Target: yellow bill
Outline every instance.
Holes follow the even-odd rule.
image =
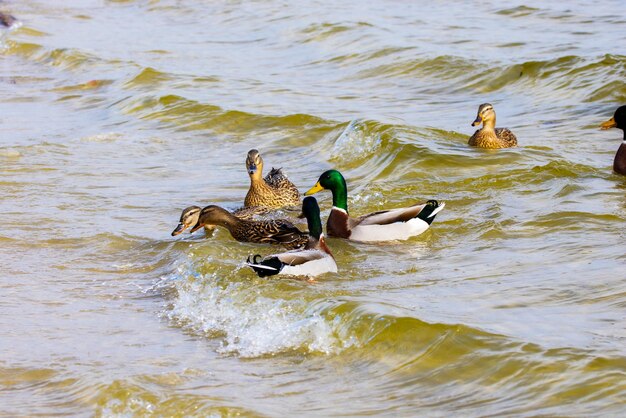
[[[614,119],[614,117],[611,117],[611,118],[600,125],[600,128],[601,130],[605,130],[616,127],[617,125]]]
[[[316,193],[324,189],[324,187],[320,185],[319,180],[313,187],[303,194],[306,196],[308,196]]]

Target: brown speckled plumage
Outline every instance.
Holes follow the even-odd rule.
[[[496,115],[492,105],[488,103],[486,103],[479,106],[478,113],[476,118],[472,125],[473,126],[483,123],[483,127],[475,132],[470,138],[468,142],[469,145],[483,148],[496,149],[514,147],[518,145],[516,136],[507,128],[495,128],[496,119]]]
[[[171,235],[174,236],[178,235],[184,231],[184,230],[197,224],[200,215],[201,209],[199,206],[191,206],[184,209],[181,214],[178,225],[172,233]],[[251,207],[242,207],[232,212],[233,215],[241,219],[249,220],[253,220],[255,217],[265,215],[272,211],[271,209],[264,207],[253,206]],[[206,232],[210,232],[214,230],[214,226],[206,223],[204,226]]]
[[[191,231],[191,233],[207,224],[221,226],[229,230],[230,234],[238,241],[243,242],[263,243],[281,245],[288,249],[302,248],[308,243],[308,234],[301,231],[290,222],[283,219],[257,221],[239,218],[219,206],[211,205],[202,209],[199,215],[198,221]]]
[[[263,206],[271,208],[277,208],[300,205],[300,199],[298,190],[294,184],[283,174],[281,169],[272,169],[270,173],[264,178],[262,178],[263,161],[258,151],[253,149],[249,151],[246,161],[246,167],[251,179],[250,187],[244,201],[244,207],[257,206]]]

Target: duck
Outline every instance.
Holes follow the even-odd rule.
[[[325,273],[337,273],[337,265],[333,255],[326,243],[322,228],[319,206],[315,198],[309,196],[304,199],[302,205],[302,211],[307,220],[308,228],[308,238],[307,243],[303,249],[270,255],[263,258],[258,254],[248,257],[246,264],[254,270],[260,278],[275,275],[306,276],[310,279]]]
[[[301,231],[289,221],[284,219],[262,220],[258,221],[239,218],[222,207],[215,205],[210,205],[203,208],[199,213],[197,222],[190,230],[191,234],[206,225],[211,225],[220,226],[226,228],[234,239],[240,242],[248,242],[281,245],[288,249],[292,249],[301,248],[305,246],[308,240],[308,234]]]
[[[17,21],[17,19],[13,16],[9,14],[0,11],[0,26],[4,26],[8,28],[11,28]]]
[[[496,120],[496,115],[493,106],[489,103],[484,103],[479,106],[476,119],[472,122],[471,126],[475,126],[483,123],[483,127],[477,130],[470,138],[468,142],[469,146],[474,146],[482,148],[495,149],[515,147],[518,145],[516,136],[507,128],[495,128]]]
[[[332,191],[333,205],[327,221],[327,232],[329,236],[364,242],[376,242],[398,240],[404,240],[422,233],[428,229],[437,214],[445,207],[445,203],[433,200],[407,207],[378,211],[353,218],[349,216],[347,204],[347,185],[343,175],[338,171],[333,169],[324,172],[314,186],[306,192],[305,197],[325,189]]]
[[[604,130],[612,128],[617,128],[622,130],[624,135],[622,143],[618,149],[614,159],[613,169],[617,174],[626,175],[626,105],[618,107],[613,117],[601,124],[599,129]]]
[[[278,208],[294,206],[300,207],[300,195],[297,188],[286,176],[282,171],[282,167],[277,169],[273,168],[265,178],[262,177],[263,165],[263,160],[258,150],[253,149],[248,152],[246,160],[246,165],[247,171],[250,177],[250,187],[244,201],[244,207],[261,206],[272,208]]]
[[[193,205],[183,209],[177,227],[172,231],[171,235],[174,236],[178,235],[188,228],[194,226],[198,221],[200,215],[201,207]],[[269,208],[257,206],[253,206],[251,207],[242,207],[232,212],[233,215],[241,219],[252,220],[254,217],[268,214],[271,210]],[[204,226],[206,232],[211,232],[214,230],[214,226],[206,223]]]

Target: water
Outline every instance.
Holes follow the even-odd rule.
[[[0,40],[0,211],[4,217],[0,234],[0,415],[126,416],[449,415],[623,415],[626,411],[626,289],[625,274],[626,180],[610,171],[622,132],[597,130],[626,99],[625,18],[622,1],[573,1],[566,4],[477,2],[461,4],[384,1],[372,5],[351,1],[342,2],[134,1],[3,2],[0,7],[21,19],[22,27],[3,31]],[[340,270],[314,282],[259,279],[242,264],[250,253],[271,253],[275,248],[236,243],[221,229],[208,239],[201,233],[171,237],[181,209],[192,204],[240,207],[249,184],[243,161],[249,148],[259,148],[268,166],[281,166],[304,192],[331,166],[343,172],[348,182],[350,211],[355,214],[436,198],[447,203],[430,230],[409,241],[384,245],[329,240]],[[489,101],[495,106],[499,125],[513,129],[521,147],[494,152],[467,147],[478,104]],[[319,195],[324,219],[331,203],[328,192]]]

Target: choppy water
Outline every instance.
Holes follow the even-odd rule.
[[[0,9],[19,17],[23,26],[1,34],[0,73],[0,245],[0,415],[192,416],[379,415],[623,415],[626,411],[626,179],[610,171],[622,132],[596,129],[626,100],[626,18],[622,1],[571,1],[566,4],[478,2],[466,3],[381,1],[369,6],[362,2],[118,1],[25,1],[0,1]],[[241,264],[248,254],[276,249],[234,242],[223,230],[206,240],[201,233],[169,237],[182,208],[195,203],[239,207],[249,184],[243,161],[249,148],[260,149],[268,166],[282,166],[303,192],[312,186],[321,172],[333,166],[345,173],[350,190],[350,207],[353,214],[435,198],[447,203],[430,230],[415,239],[391,245],[368,245],[329,239],[340,269],[313,284],[290,280],[260,280]],[[493,102],[500,126],[512,128],[521,147],[495,152],[468,148],[466,144],[478,104]],[[321,194],[321,207],[328,211],[331,196]]]

